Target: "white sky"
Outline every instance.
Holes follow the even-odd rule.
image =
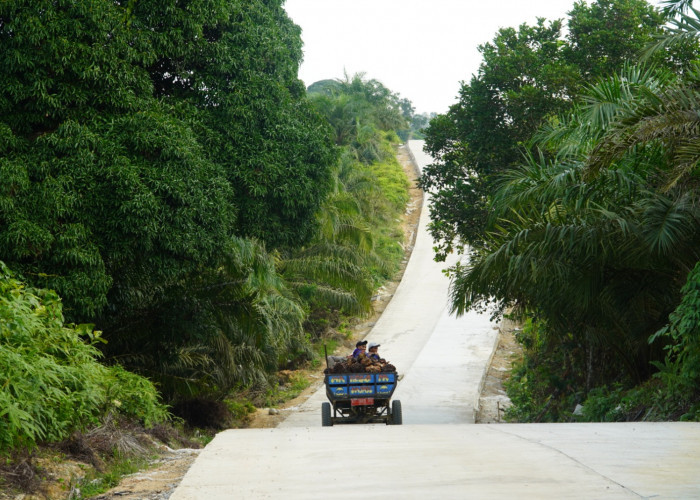
[[[492,40],[500,27],[516,27],[523,23],[534,24],[539,16],[548,20],[565,19],[575,0],[286,0],[285,9],[294,22],[301,27],[304,44],[304,61],[298,74],[307,86],[319,80],[342,78],[345,70],[349,75],[364,71],[367,77],[381,81],[387,88],[412,101],[417,113],[432,112],[444,113],[456,100],[461,81],[469,81],[478,68],[482,58],[476,47]]]

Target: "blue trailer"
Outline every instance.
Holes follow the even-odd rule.
[[[381,372],[379,373],[350,373],[326,374],[324,381],[329,402],[322,403],[322,426],[329,426],[346,423],[384,423],[388,425],[402,425],[402,419],[401,402],[397,400],[390,401],[398,382],[398,374],[394,372]]]

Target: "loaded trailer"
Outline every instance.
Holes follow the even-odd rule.
[[[398,374],[394,372],[381,372],[379,373],[350,373],[326,374],[324,381],[329,402],[322,403],[322,426],[332,426],[336,424],[353,423],[384,423],[388,425],[402,425],[402,415],[401,402],[397,400],[391,401],[391,397],[396,387],[398,380]]]

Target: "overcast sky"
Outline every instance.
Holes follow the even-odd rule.
[[[565,19],[575,0],[286,0],[285,8],[293,21],[301,27],[305,58],[298,74],[307,86],[319,80],[342,78],[345,70],[349,75],[364,71],[367,77],[379,80],[391,90],[412,101],[417,113],[432,112],[444,113],[455,102],[461,81],[468,81],[477,70],[481,61],[478,45],[491,41],[499,28],[517,26],[523,23],[534,24],[539,16],[549,20]]]

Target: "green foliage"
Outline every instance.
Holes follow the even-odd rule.
[[[341,175],[332,127],[307,97],[297,72],[302,56],[300,30],[286,15],[281,1],[213,0],[182,4],[163,1],[118,3],[101,0],[82,2],[9,0],[0,4],[0,257],[30,285],[57,290],[69,322],[95,322],[109,342],[101,348],[107,360],[151,377],[172,401],[194,397],[221,398],[231,389],[266,383],[269,373],[312,357],[302,326],[307,311],[295,291],[341,304],[349,311],[368,312],[374,277],[388,266],[375,251],[375,240],[358,197],[371,175]],[[350,119],[346,142],[357,166],[387,160],[394,154],[384,141],[397,139],[389,130],[405,127],[413,107],[376,81],[358,77],[337,83],[348,104],[332,103]],[[162,417],[154,405],[155,394],[143,380],[117,367],[104,373],[107,405],[151,423]],[[389,195],[393,204],[401,199],[399,182],[382,170],[380,177]]]
[[[695,266],[688,276],[687,282],[681,290],[682,300],[674,312],[669,315],[669,323],[650,338],[650,342],[668,342],[666,347],[667,353],[664,363],[656,363],[660,371],[656,376],[663,381],[665,386],[685,395],[689,400],[695,398],[694,408],[690,412],[691,418],[698,419],[700,415],[700,392],[698,388],[700,384],[700,318],[699,314],[700,300],[700,261]]]
[[[310,386],[310,380],[301,373],[295,373],[285,385],[281,386],[277,385],[272,387],[267,391],[264,402],[264,406],[271,407],[277,406],[279,404],[299,396],[303,390]]]
[[[548,24],[541,20],[534,26],[522,25],[517,29],[500,29],[493,41],[480,47],[484,57],[479,73],[460,89],[459,101],[445,114],[433,119],[426,133],[426,150],[438,160],[424,171],[421,181],[422,188],[436,190],[431,216],[431,232],[436,241],[439,259],[465,244],[477,247],[485,243],[489,198],[496,187],[500,174],[522,163],[522,148],[530,148],[530,140],[537,129],[561,115],[569,113],[587,86],[619,69],[626,59],[636,60],[642,47],[661,32],[665,19],[643,0],[600,0],[589,4],[582,2],[576,4],[568,18],[569,32],[562,40],[562,22],[555,21]],[[672,68],[686,65],[697,53],[690,44],[675,52],[656,55],[655,63]]]
[[[309,90],[314,104],[333,126],[337,143],[344,149],[334,177],[334,189],[317,215],[320,230],[310,244],[281,253],[280,271],[291,286],[309,306],[311,322],[317,323],[309,326],[315,335],[324,330],[320,326],[334,311],[346,314],[367,314],[371,309],[370,299],[375,285],[390,277],[398,267],[402,252],[397,242],[402,235],[395,232],[395,220],[408,199],[408,181],[392,149],[397,141],[396,128],[405,126],[405,120],[401,114],[403,101],[375,80],[367,80],[360,74],[340,80],[326,80],[310,85]]]
[[[317,214],[330,193],[338,153],[328,125],[307,99],[296,73],[302,56],[300,30],[287,16],[280,1],[208,1],[180,4],[165,1],[116,3],[103,0],[82,2],[9,0],[0,4],[0,258],[32,285],[55,289],[64,301],[68,321],[96,323],[109,341],[104,351],[110,360],[159,378],[167,391],[222,393],[226,388],[259,380],[289,358],[304,359],[311,356],[300,326],[305,312],[280,280],[265,248],[300,246],[314,239],[318,228]],[[128,393],[114,399],[128,407]],[[240,237],[258,238],[244,243]]]
[[[160,402],[161,396],[152,382],[145,378],[128,371],[118,365],[109,367],[105,379],[107,404],[123,415],[139,421],[148,428],[154,425],[169,420],[169,415],[165,408]]]
[[[258,241],[234,238],[220,258],[219,267],[201,269],[161,292],[148,314],[134,319],[132,323],[120,326],[119,336],[107,345],[107,353],[117,358],[123,365],[156,381],[168,399],[176,400],[197,397],[217,400],[223,398],[229,391],[258,383],[264,384],[268,373],[297,358],[308,359],[311,353],[302,328],[305,313],[297,299],[291,293],[277,270],[274,259]]]
[[[619,385],[611,389],[604,387],[595,388],[590,391],[581,411],[582,415],[578,420],[597,422],[610,422],[623,421],[624,409],[622,403],[622,398],[623,388]]]
[[[573,351],[562,332],[568,332],[603,349],[593,362],[582,357],[574,366],[587,373],[585,378],[569,375],[569,382],[582,395],[588,395],[583,418],[596,420],[677,418],[685,412],[693,418],[697,383],[693,375],[697,362],[668,355],[665,366],[658,363],[663,355],[658,343],[650,347],[644,340],[661,327],[680,300],[680,285],[699,257],[695,249],[699,238],[696,183],[687,168],[670,187],[667,178],[680,170],[678,157],[667,153],[656,141],[664,127],[653,125],[663,121],[660,110],[671,113],[684,99],[675,91],[681,84],[670,78],[626,68],[621,76],[598,83],[572,123],[574,130],[558,136],[564,143],[558,162],[530,161],[529,166],[505,176],[501,190],[494,195],[492,233],[487,251],[477,253],[470,269],[455,279],[455,303],[463,306],[498,297],[533,308],[546,318],[552,334],[558,337],[554,350]],[[664,129],[665,145],[689,144],[694,140],[691,128],[670,126]],[[647,135],[617,149],[615,156],[601,153],[622,136],[631,137],[642,123],[649,126]],[[692,334],[669,336],[669,326],[654,337],[668,336],[673,349],[685,349],[682,339],[693,339]],[[665,383],[631,388],[648,378],[652,371],[651,362],[662,369],[659,375]],[[615,360],[617,369],[628,373],[625,379],[605,371],[604,359]],[[540,368],[557,362],[552,353],[534,363]],[[537,376],[538,383],[553,389],[556,384],[545,376]],[[521,400],[527,401],[529,392],[537,402],[536,389],[527,387]],[[559,418],[568,418],[566,411],[557,413]],[[588,165],[580,162],[579,158],[587,158]],[[682,366],[690,371],[681,375]],[[615,390],[606,389],[618,382]]]
[[[392,156],[390,159],[371,165],[371,172],[375,180],[380,195],[366,198],[363,204],[368,215],[370,226],[376,228],[377,238],[375,250],[385,264],[381,266],[372,266],[371,272],[375,277],[375,281],[379,283],[391,278],[398,268],[399,263],[403,256],[403,248],[399,243],[405,236],[396,222],[402,214],[409,199],[409,185],[406,175],[396,157]]]
[[[387,157],[387,151],[382,147],[383,133],[389,131],[398,132],[408,129],[408,121],[412,116],[412,108],[409,101],[390,91],[379,81],[372,79],[367,80],[362,72],[351,76],[346,75],[344,80],[325,80],[311,85],[308,90],[316,108],[329,122],[335,131],[335,142],[340,146],[349,146],[349,150],[356,160],[368,164],[394,156],[390,151]]]
[[[272,245],[295,244],[309,239],[314,232],[315,214],[330,187],[330,169],[336,159],[327,127],[306,101],[295,71],[301,57],[299,31],[286,16],[279,2],[214,2],[164,9],[159,3],[137,2],[127,8],[99,0],[80,5],[45,2],[28,4],[15,0],[3,3],[0,12],[2,145],[2,176],[0,212],[0,256],[31,282],[56,289],[66,302],[69,319],[81,320],[118,310],[117,323],[147,306],[154,290],[168,286],[219,254],[233,234],[258,236]],[[101,325],[109,338],[109,325]]]
[[[426,131],[426,150],[438,161],[424,169],[420,182],[423,189],[436,191],[431,212],[431,232],[438,245],[438,258],[442,260],[456,247],[467,243],[478,246],[483,237],[483,224],[487,214],[487,197],[494,184],[494,176],[516,164],[521,158],[520,147],[547,118],[568,109],[573,86],[578,82],[576,72],[563,57],[560,38],[562,25],[559,20],[548,24],[541,18],[536,26],[521,25],[519,29],[507,28],[500,29],[493,41],[479,47],[484,57],[478,76],[473,76],[470,83],[462,85],[459,102],[451,107],[448,113],[434,118]]]
[[[117,368],[108,368],[97,362],[99,352],[94,345],[100,338],[90,325],[64,326],[61,301],[53,291],[30,288],[14,278],[4,263],[0,262],[0,371],[1,375],[0,446],[4,449],[19,447],[32,447],[39,442],[53,442],[63,440],[74,431],[96,424],[106,412],[115,411],[138,419],[147,426],[167,419],[167,412],[158,400],[157,394],[151,382]]]
[[[428,148],[439,160],[427,172],[422,184],[439,189],[433,216],[433,234],[439,241],[439,259],[456,245],[470,244],[470,262],[452,268],[452,306],[459,313],[475,308],[494,308],[496,316],[511,306],[536,318],[535,330],[524,333],[525,357],[509,382],[509,392],[515,404],[510,417],[528,421],[568,421],[577,403],[584,406],[582,420],[608,420],[694,417],[697,410],[697,346],[681,311],[650,345],[647,339],[665,325],[682,299],[681,287],[700,258],[697,168],[700,148],[697,131],[698,73],[692,64],[694,41],[676,49],[654,53],[656,68],[623,63],[662,31],[663,18],[644,2],[633,0],[601,0],[589,6],[581,2],[572,10],[567,41],[556,40],[555,25],[500,31],[493,44],[485,47],[483,69],[462,92],[460,102],[446,115],[433,119],[427,135]],[[615,26],[629,25],[625,32],[610,29],[612,18]],[[515,155],[522,146],[528,148],[519,160]],[[668,356],[664,359],[663,342],[669,343]],[[581,87],[572,75],[589,82]],[[538,100],[552,91],[554,99]],[[656,379],[649,379],[660,368]]]
[[[645,0],[599,0],[588,5],[582,2],[576,3],[569,14],[568,29],[567,59],[577,67],[585,80],[611,74],[619,70],[627,60],[635,60],[647,45],[660,33],[665,20],[662,14]],[[656,63],[663,63],[664,59],[659,52],[656,58]]]
[[[233,422],[232,427],[243,427],[248,421],[251,415],[256,412],[256,408],[253,403],[245,399],[241,400],[236,400],[228,398],[224,402],[230,411]]]
[[[147,67],[157,97],[183,110],[211,160],[221,167],[233,190],[238,211],[236,234],[261,240],[271,247],[303,244],[315,234],[315,215],[331,186],[331,170],[336,160],[328,126],[306,100],[303,85],[296,75],[302,57],[300,30],[287,16],[281,1],[218,0],[194,4],[168,6],[166,17],[161,2],[135,2],[130,13],[130,29],[146,36],[152,45],[157,60]]]
[[[576,386],[574,382],[583,378],[583,374],[578,371],[579,359],[586,349],[570,335],[560,338],[553,338],[545,322],[529,319],[524,324],[522,331],[516,334],[516,338],[523,347],[523,360],[514,364],[511,375],[505,385],[507,393],[513,404],[506,411],[506,419],[521,422],[553,422],[560,421],[572,412],[577,401]]]
[[[382,198],[388,202],[393,213],[402,211],[409,199],[408,191],[409,183],[403,170],[396,157],[392,155],[385,161],[375,163],[371,165],[370,169],[383,195]],[[387,143],[385,143],[385,150],[391,146]]]
[[[545,319],[548,327],[563,338],[571,333],[577,341],[601,347],[617,358],[617,370],[638,381],[644,380],[652,372],[648,362],[660,356],[660,348],[649,349],[646,339],[662,325],[678,299],[679,281],[684,279],[684,266],[693,265],[698,256],[692,249],[700,235],[694,201],[685,196],[671,197],[648,190],[644,178],[623,170],[607,171],[591,182],[585,182],[585,167],[574,162],[550,163],[532,159],[527,166],[512,172],[494,197],[489,244],[473,254],[469,263],[457,268],[452,286],[452,304],[458,311],[495,304],[499,309],[512,304],[535,311]],[[605,365],[586,366],[594,384],[608,376]]]
[[[700,397],[696,387],[680,384],[663,376],[658,376],[636,385],[628,378],[614,376],[613,369],[607,376],[608,383],[604,383],[585,391],[587,373],[581,368],[592,361],[584,348],[570,336],[553,336],[545,324],[528,319],[516,337],[523,347],[523,360],[514,365],[511,376],[506,383],[507,393],[513,404],[506,412],[506,418],[511,421],[526,422],[565,422],[569,421],[592,422],[700,420]],[[600,355],[605,358],[603,362],[614,368],[616,359],[606,355],[605,351],[597,351],[594,356]],[[573,413],[579,404],[580,412]]]
[[[666,383],[656,378],[631,388],[618,385],[610,389],[604,387],[593,389],[587,396],[580,416],[576,416],[577,421],[602,422],[631,421],[673,421],[677,420],[696,421],[700,420],[700,402],[697,392]]]

